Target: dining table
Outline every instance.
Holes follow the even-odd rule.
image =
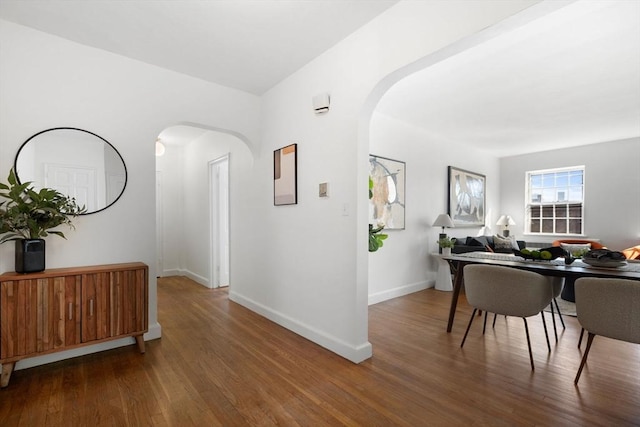
[[[456,312],[458,300],[464,281],[464,266],[471,264],[483,264],[509,267],[531,271],[547,276],[568,278],[593,277],[616,278],[636,280],[640,280],[640,261],[629,260],[623,265],[614,268],[610,267],[592,266],[576,258],[571,264],[567,264],[564,258],[559,258],[552,260],[529,260],[514,254],[508,254],[484,252],[469,252],[463,254],[441,255],[450,265],[454,275],[452,296],[447,327],[447,332],[451,332]]]

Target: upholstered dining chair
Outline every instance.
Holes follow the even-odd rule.
[[[523,317],[528,347],[531,369],[535,370],[528,327],[526,318],[541,313],[548,349],[551,350],[543,309],[552,302],[552,289],[547,278],[539,274],[509,267],[477,264],[464,266],[465,292],[468,303],[474,308],[461,345],[463,347],[472,324],[478,310],[509,316]]]
[[[588,332],[587,344],[577,373],[574,382],[577,385],[586,361],[595,336],[599,335],[632,343],[640,344],[640,281],[626,279],[606,278],[590,278],[578,278],[575,283],[576,307],[577,318],[584,330]]]
[[[563,288],[564,282],[564,278],[560,277],[548,277],[552,291],[552,301],[549,305],[551,312],[552,319],[554,331],[554,335],[556,343],[558,342],[558,337],[556,321],[555,317],[556,311],[563,329],[567,329],[566,328],[559,305],[557,299],[560,295]],[[497,316],[494,312],[493,323],[493,327],[495,327],[496,319]],[[483,328],[483,334],[485,333],[486,323],[486,312],[485,315],[485,328]],[[555,310],[553,309],[555,304]]]
[[[552,292],[552,301],[550,304],[551,313],[553,324],[554,329],[554,333],[556,344],[558,341],[558,337],[554,309],[554,304],[563,329],[566,329],[565,325],[560,308],[558,304],[557,299],[561,294],[563,287],[565,279],[561,277],[550,277],[546,278],[550,281]]]

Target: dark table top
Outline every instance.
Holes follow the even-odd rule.
[[[453,254],[449,256],[441,255],[441,257],[449,261],[456,261],[464,264],[469,263],[476,263],[507,266],[536,272],[545,275],[568,277],[604,277],[623,278],[635,280],[640,280],[640,262],[636,261],[628,260],[626,265],[616,268],[594,267],[582,262],[581,260],[575,260],[572,264],[566,265],[563,258],[549,261],[538,261],[526,260],[516,255],[479,252],[472,252],[464,254]]]

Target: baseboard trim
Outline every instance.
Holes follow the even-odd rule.
[[[135,344],[135,338],[131,337],[126,337],[119,339],[83,347],[46,355],[32,357],[18,361],[15,366],[14,370],[20,370],[68,359],[94,353]],[[158,322],[149,327],[149,331],[144,334],[144,340],[149,341],[155,339],[161,338],[161,326]]]
[[[204,277],[192,272],[188,270],[180,270],[182,271],[182,275],[187,277],[199,284],[205,287],[210,288],[211,288],[210,284],[208,279]]]
[[[435,280],[429,280],[427,281],[423,281],[398,287],[369,295],[368,300],[368,304],[372,305],[391,299],[406,295],[426,289],[431,288],[435,286]]]
[[[169,270],[163,270],[162,277],[177,276],[184,276],[207,288],[211,288],[210,284],[208,279],[204,277],[190,271],[186,269],[173,269]]]
[[[352,345],[307,325],[281,313],[271,309],[251,299],[230,290],[229,295],[229,299],[261,315],[279,325],[294,332],[318,345],[327,349],[354,363],[360,363],[365,360],[369,359],[372,355],[372,346],[368,341],[359,345]]]
[[[182,270],[178,269],[170,269],[168,270],[163,270],[162,273],[161,277],[176,276],[181,276],[182,274]]]

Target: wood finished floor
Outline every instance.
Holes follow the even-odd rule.
[[[158,311],[164,337],[148,342],[145,356],[136,352],[135,345],[29,369],[14,371],[9,387],[0,391],[0,426],[299,426],[640,426],[640,346],[597,337],[578,389],[572,383],[582,352],[576,348],[580,328],[575,318],[566,318],[567,327],[548,355],[539,316],[530,322],[536,368],[533,374],[530,369],[522,320],[499,318],[495,328],[482,337],[480,320],[476,322],[463,350],[458,347],[471,311],[462,298],[452,334],[445,333],[450,293],[429,289],[369,307],[369,334],[375,356],[357,366],[228,300],[227,290],[208,290],[185,278],[162,278],[158,283]]]

